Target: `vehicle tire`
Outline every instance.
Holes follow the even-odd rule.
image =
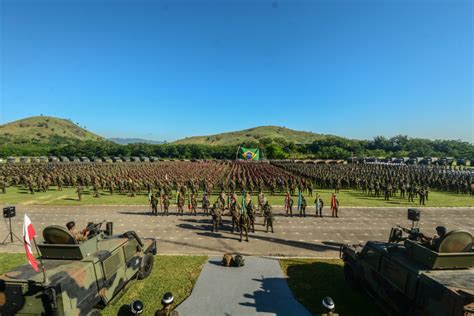
[[[351,289],[356,290],[360,290],[361,286],[360,283],[356,277],[353,269],[350,265],[346,264],[345,264],[343,269],[344,271],[344,277],[346,282]]]
[[[101,311],[98,309],[94,309],[96,308],[92,309],[88,314],[87,312],[87,316],[99,316],[101,315]]]
[[[154,262],[154,256],[150,253],[148,253],[144,255],[140,269],[138,273],[138,279],[143,279],[147,278],[150,274],[153,268]]]

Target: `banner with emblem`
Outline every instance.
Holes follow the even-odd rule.
[[[257,148],[247,148],[241,147],[241,158],[245,160],[249,160],[258,161],[260,157],[259,149]]]

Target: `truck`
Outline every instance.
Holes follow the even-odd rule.
[[[454,230],[437,239],[435,244],[429,244],[429,238],[425,236],[415,224],[419,219],[419,209],[408,209],[408,217],[412,222],[412,228],[406,228],[399,226],[392,228],[388,241],[369,241],[364,244],[350,245],[342,245],[340,249],[340,256],[344,263],[344,276],[347,284],[354,289],[364,291],[376,301],[383,311],[390,315],[457,315],[461,316],[474,315],[474,265],[473,236],[468,230]]]
[[[73,234],[65,227],[54,225],[46,227],[43,231],[44,242],[38,243],[38,248],[44,270],[37,272],[28,264],[17,267],[0,276],[0,315],[54,315],[58,316],[67,315],[100,315],[100,310],[114,299],[126,286],[129,282],[135,279],[143,279],[149,276],[153,268],[154,256],[157,251],[156,239],[150,238],[140,238],[136,232],[130,231],[116,235],[112,235],[113,223],[107,223],[107,230],[100,230],[102,223],[89,223],[86,229],[89,233],[89,239],[80,243]]]

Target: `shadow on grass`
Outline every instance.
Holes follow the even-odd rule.
[[[281,265],[286,266],[286,273],[288,277],[288,284],[294,295],[298,300],[302,304],[314,315],[318,315],[322,313],[321,301],[325,296],[329,296],[334,300],[336,308],[336,312],[342,315],[383,315],[383,312],[379,310],[367,295],[363,293],[354,291],[346,285],[343,274],[343,266],[335,262],[331,262],[317,261],[313,262],[293,260],[284,260]]]

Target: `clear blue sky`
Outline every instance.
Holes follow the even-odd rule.
[[[73,1],[39,1],[1,0],[0,123],[40,114],[69,118],[106,137],[139,137],[158,140],[170,140],[193,135],[202,135],[266,125],[278,125],[296,129],[356,138],[371,138],[377,135],[391,136],[405,134],[414,137],[473,140],[473,1],[385,0],[361,1],[235,1]]]

